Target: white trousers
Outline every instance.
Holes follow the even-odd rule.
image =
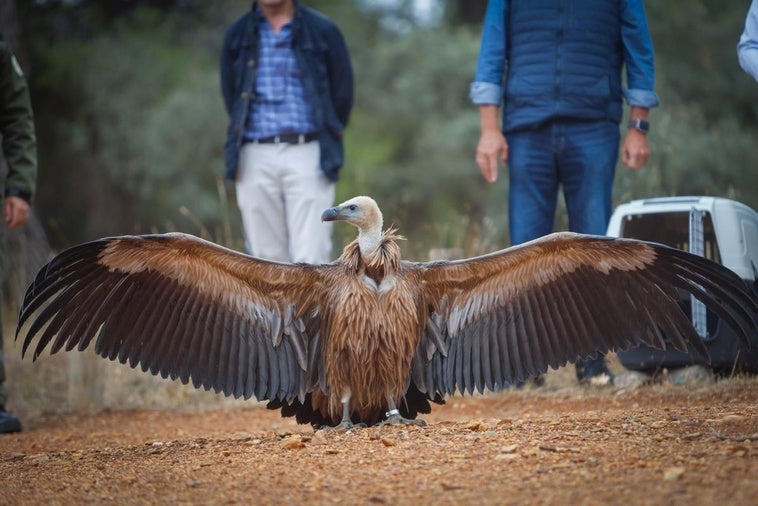
[[[249,253],[256,257],[283,262],[305,262],[314,264],[325,263],[331,261],[332,243],[332,222],[321,222],[321,212],[334,205],[335,185],[320,171],[320,149],[318,141],[298,145],[245,143],[242,147],[236,185],[236,193]]]

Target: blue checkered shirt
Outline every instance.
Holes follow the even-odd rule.
[[[285,24],[277,34],[268,22],[263,19],[260,29],[259,52],[255,89],[257,94],[251,102],[246,120],[244,136],[247,140],[258,139],[286,133],[309,133],[316,130],[312,114],[312,108],[307,99],[306,92],[292,47],[292,23]]]

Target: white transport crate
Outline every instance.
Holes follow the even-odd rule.
[[[755,290],[758,265],[758,213],[746,205],[726,198],[697,196],[635,200],[618,206],[612,215],[607,232],[609,236],[633,238],[660,243],[700,255],[722,264],[735,272]],[[746,348],[726,325],[722,325],[718,317],[705,309],[698,300],[684,298],[681,306],[691,318],[711,354],[711,367],[722,372],[740,371],[758,373],[758,336],[751,336],[751,349]],[[620,360],[626,368],[648,371],[665,368],[674,368],[694,364],[708,365],[699,357],[670,350],[663,351],[643,346],[618,354]]]

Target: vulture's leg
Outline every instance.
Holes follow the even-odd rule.
[[[392,396],[388,396],[388,400],[389,410],[386,415],[388,417],[378,425],[416,425],[425,426],[426,422],[421,419],[407,419],[401,416]]]
[[[337,430],[345,430],[360,427],[366,427],[366,423],[360,423],[356,424],[352,423],[351,418],[351,414],[349,406],[349,402],[351,395],[349,388],[343,395],[341,402],[343,410],[342,420],[339,424],[333,427],[325,426],[321,428]]]

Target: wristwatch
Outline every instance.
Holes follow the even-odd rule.
[[[650,124],[648,120],[637,118],[633,119],[630,119],[628,123],[628,127],[637,130],[643,134],[647,135],[650,129]]]

